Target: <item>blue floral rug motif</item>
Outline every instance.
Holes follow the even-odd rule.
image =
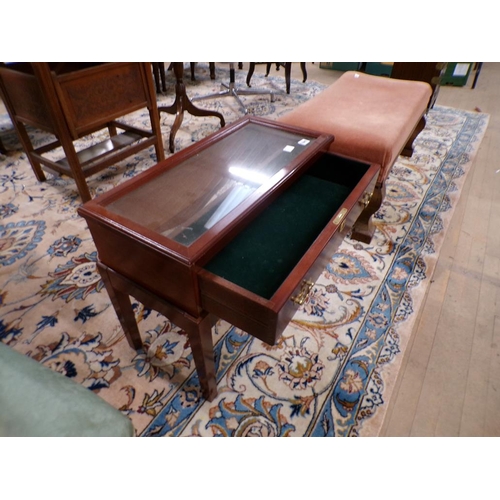
[[[72,179],[48,176],[47,182],[38,183],[14,135],[2,137],[9,154],[0,158],[0,341],[91,389],[131,418],[138,436],[378,436],[417,312],[433,272],[438,253],[463,184],[488,123],[488,115],[437,106],[429,112],[426,129],[419,135],[412,159],[400,157],[389,175],[385,202],[375,217],[376,234],[369,246],[346,238],[329,262],[310,295],[275,346],[269,346],[220,320],[213,330],[219,396],[211,403],[201,400],[198,380],[186,334],[159,314],[134,301],[134,309],[144,343],[142,351],[129,348],[96,267],[97,251],[84,221],[76,212],[80,202]],[[323,90],[318,83],[292,81],[292,94],[284,94],[284,78],[266,77],[256,71],[251,86],[272,88],[278,93],[274,103],[266,96],[243,97],[252,113],[273,119]],[[88,179],[93,196],[103,192],[155,164],[154,148],[123,161]],[[176,138],[177,151],[219,129],[218,119],[186,116]],[[210,80],[207,65],[198,64],[196,82],[185,81],[189,97],[217,92],[221,81],[228,81],[228,70],[218,64],[215,82]],[[242,115],[234,98],[198,101],[195,105],[220,111],[229,123]],[[157,96],[161,105],[173,102],[173,77],[169,73],[167,93]],[[174,117],[162,114],[162,131],[166,145]],[[140,111],[127,118],[135,124],[148,123],[148,112]],[[29,130],[36,144],[49,140],[42,131]],[[82,144],[100,140],[102,132],[87,138]],[[238,84],[244,85],[245,72],[238,72]]]

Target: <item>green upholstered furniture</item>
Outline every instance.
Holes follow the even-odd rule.
[[[65,436],[82,437],[86,436],[105,437],[134,437],[134,429],[129,419],[87,388],[27,357],[0,342],[0,436],[23,437],[58,437]]]

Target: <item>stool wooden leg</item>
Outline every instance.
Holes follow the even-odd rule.
[[[405,146],[401,153],[402,156],[411,157],[413,153],[413,144],[416,138],[425,127],[426,124],[425,115],[423,115],[412,133]]]
[[[377,182],[369,203],[362,212],[355,223],[351,234],[351,238],[364,243],[370,243],[374,233],[375,229],[372,219],[373,214],[379,209],[385,196],[385,182],[381,183]]]

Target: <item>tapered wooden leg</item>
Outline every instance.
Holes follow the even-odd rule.
[[[152,103],[154,104],[148,109],[149,113],[151,126],[156,139],[154,144],[157,160],[159,162],[165,159],[165,155],[162,136],[158,109],[156,103]]]
[[[76,184],[77,190],[81,198],[84,203],[91,199],[91,195],[79,160],[72,140],[65,136],[60,138],[61,144],[71,171],[71,176],[74,180]]]
[[[249,65],[249,69],[247,74],[246,81],[248,87],[251,87],[250,83],[255,69],[255,64],[254,62],[250,62]]]
[[[160,84],[159,67],[159,63],[151,62],[153,73],[156,90],[157,94],[161,92]]]
[[[210,314],[206,314],[200,318],[199,323],[195,325],[187,331],[200,384],[204,398],[211,402],[217,395],[217,387],[213,345],[211,332],[212,328],[213,318]]]
[[[166,78],[165,71],[164,62],[160,62],[162,63],[158,63],[159,67],[160,76],[161,82],[161,87],[163,92],[166,92]]]
[[[27,155],[33,171],[38,181],[42,182],[46,181],[46,177],[43,171],[40,163],[33,155],[34,149],[32,145],[31,141],[25,127],[21,122],[13,121],[15,127],[18,134],[19,139]]]
[[[305,62],[301,62],[300,65],[300,67],[302,71],[303,78],[303,82],[304,84],[307,80],[307,75],[306,64]]]
[[[290,62],[286,62],[285,65],[285,73],[286,89],[286,93],[289,94],[290,94],[291,81],[291,69],[292,63]]]
[[[113,287],[106,267],[98,263],[97,266],[102,278],[108,293],[125,335],[130,346],[136,350],[141,349],[143,345],[140,335],[129,295]]]

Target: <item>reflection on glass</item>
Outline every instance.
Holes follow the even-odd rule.
[[[184,245],[188,246],[225,217],[262,186],[271,181],[272,177],[285,167],[314,142],[313,138],[299,135],[259,124],[249,123],[188,158],[176,167],[163,172],[150,181],[112,202],[107,206],[108,210],[125,217],[174,240]]]
[[[231,189],[225,200],[221,203],[215,212],[205,224],[204,228],[209,229],[235,208],[260,186],[269,180],[270,176],[244,167],[230,166],[228,172],[233,176],[253,184],[251,185],[239,183]]]

